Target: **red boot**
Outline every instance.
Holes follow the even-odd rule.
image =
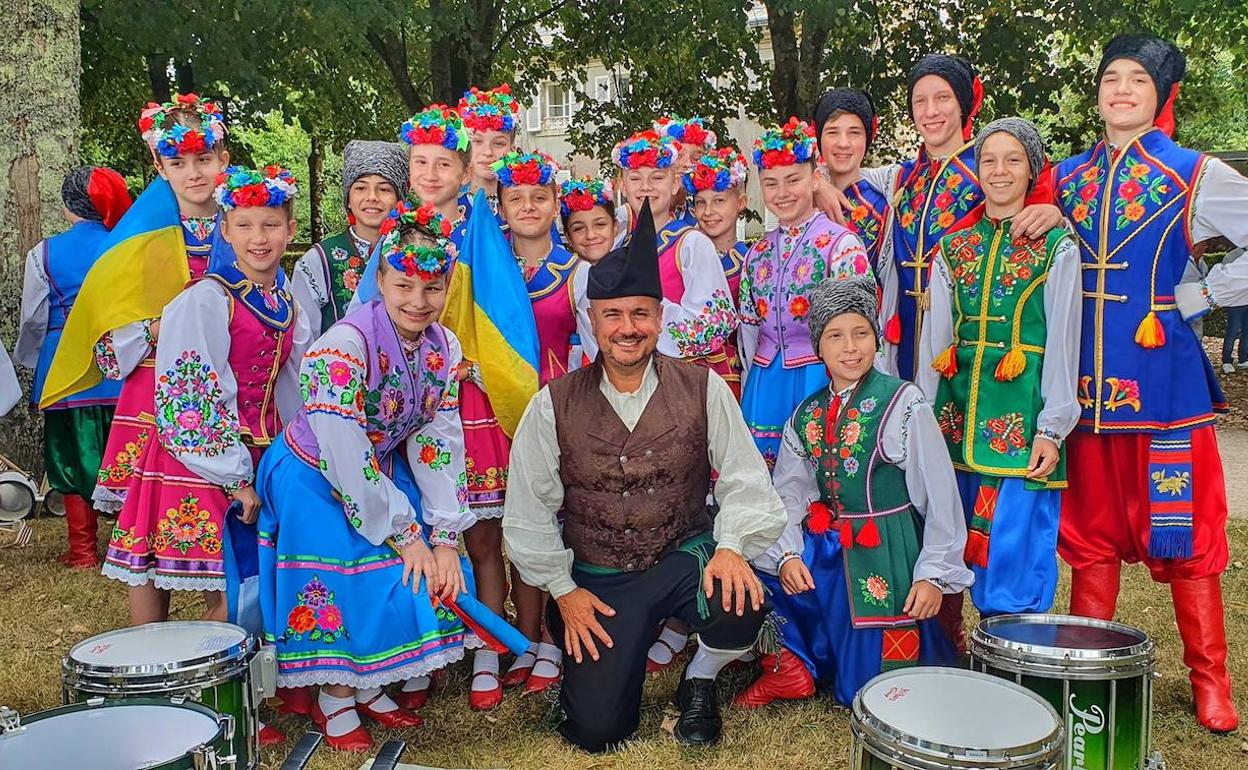
[[[1227,646],[1224,622],[1224,610],[1219,575],[1214,575],[1196,580],[1171,579],[1171,587],[1176,618],[1184,649],[1184,662],[1190,669],[1189,677],[1192,688],[1197,718],[1201,725],[1214,733],[1225,733],[1235,730],[1238,724],[1238,715],[1232,699],[1230,676],[1226,668]]]
[[[299,688],[277,688],[276,695],[282,702],[276,709],[279,713],[285,713],[309,716],[312,712],[312,707],[317,697],[314,687],[301,687]]]
[[[57,558],[59,562],[71,568],[99,568],[99,562],[97,554],[97,514],[85,499],[77,495],[65,494],[64,499],[66,514],[68,549],[66,553]]]
[[[937,621],[955,647],[959,656],[965,657],[967,649],[967,644],[963,614],[964,596],[963,591],[955,594],[945,594],[937,615]]]
[[[1120,561],[1098,563],[1083,568],[1072,570],[1072,577],[1070,611],[1071,615],[1107,620],[1112,620],[1116,611],[1116,604],[1120,587]]]
[[[800,659],[791,652],[784,650],[779,655],[767,654],[761,656],[760,661],[763,671],[762,675],[737,696],[733,701],[736,706],[749,709],[764,707],[777,699],[799,700],[811,697],[815,692],[815,684],[812,676]]]

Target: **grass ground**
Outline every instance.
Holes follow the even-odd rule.
[[[374,738],[403,737],[408,743],[405,762],[452,768],[516,768],[640,770],[695,765],[703,770],[846,768],[849,738],[847,714],[823,697],[801,704],[785,704],[754,713],[725,709],[725,742],[715,750],[696,751],[679,748],[662,730],[665,707],[676,686],[675,672],[648,682],[639,739],[623,752],[596,758],[570,749],[551,731],[552,705],[538,697],[522,699],[511,693],[496,712],[481,715],[466,708],[466,673],[457,665],[444,692],[439,693],[424,712],[426,726],[399,737],[374,730]],[[59,520],[39,519],[31,547],[0,549],[0,703],[25,713],[60,705],[60,658],[75,642],[123,624],[126,618],[125,587],[91,572],[68,571],[52,562],[64,539]],[[1119,618],[1146,631],[1159,647],[1154,746],[1162,751],[1171,770],[1240,770],[1248,766],[1248,742],[1239,734],[1212,736],[1196,726],[1168,591],[1150,581],[1142,567],[1125,570]],[[1232,565],[1224,579],[1233,676],[1239,685],[1237,705],[1248,716],[1248,573],[1241,561],[1248,552],[1248,521],[1233,521],[1230,526]],[[363,758],[322,749],[310,765],[311,770],[356,770]],[[201,611],[198,596],[175,594],[174,615],[191,620]],[[296,717],[279,717],[274,722],[290,735],[298,735],[308,724]],[[279,767],[288,747],[265,752],[265,768]],[[740,689],[748,675],[742,672],[725,678],[724,691]],[[1065,578],[1056,604],[1066,606]]]

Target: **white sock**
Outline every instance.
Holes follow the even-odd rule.
[[[723,650],[710,647],[699,640],[698,648],[686,671],[685,679],[715,679],[724,667],[741,656],[746,650]]]
[[[557,646],[543,642],[538,645],[536,662],[533,668],[532,675],[550,679],[560,675],[560,664],[562,660],[562,652]]]
[[[398,705],[387,695],[383,693],[380,687],[357,690],[355,698],[356,702],[362,704],[369,704],[368,708],[379,713],[387,713],[398,709]],[[372,701],[373,697],[377,700]]]
[[[427,675],[407,679],[402,686],[402,692],[414,692],[428,690],[431,684],[431,677]]]
[[[361,725],[359,717],[355,707],[355,697],[340,698],[329,695],[323,688],[318,695],[318,700],[321,711],[327,718],[326,733],[331,737],[340,737],[350,732]],[[338,710],[343,710],[341,714],[333,716]]]
[[[666,666],[672,662],[674,656],[673,649],[677,654],[684,649],[688,640],[688,635],[676,631],[664,625],[658,639],[667,644],[657,641],[651,645],[648,654],[648,658],[657,664]]]
[[[493,690],[498,684],[497,678],[499,671],[499,654],[493,650],[479,649],[474,653],[472,691],[486,691]],[[495,676],[476,676],[483,671]]]
[[[535,661],[538,656],[539,645],[533,642],[525,652],[518,656],[516,658],[508,669],[508,673],[523,669],[531,669],[535,665]]]

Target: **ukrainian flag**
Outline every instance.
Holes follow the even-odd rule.
[[[478,191],[460,252],[452,273],[446,305],[441,322],[459,338],[465,360],[478,362],[485,389],[500,426],[509,437],[513,435],[524,411],[539,386],[539,348],[536,324],[527,290],[513,254],[482,191]]]
[[[41,409],[95,385],[103,379],[94,360],[93,346],[107,332],[137,321],[159,317],[165,307],[185,286],[189,278],[189,268],[176,199],[168,183],[158,177],[147,188],[104,240],[100,257],[88,272],[73,306],[48,373],[40,404]]]

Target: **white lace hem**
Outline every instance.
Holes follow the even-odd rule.
[[[471,512],[477,521],[502,518],[504,514],[504,504],[476,507],[472,507]]]
[[[124,506],[125,500],[125,490],[119,492],[97,484],[94,489],[92,495],[93,508],[98,512],[107,513],[119,513]]]
[[[370,689],[429,674],[463,659],[466,651],[485,646],[475,634],[466,634],[462,645],[435,653],[419,661],[401,667],[363,676],[355,676],[339,671],[312,671],[277,675],[277,686],[283,688],[295,688],[312,686],[337,685],[363,689]]]
[[[160,575],[151,570],[140,574],[111,563],[104,563],[100,573],[106,577],[125,583],[133,588],[151,583],[155,588],[163,590],[207,591],[223,592],[226,590],[226,580],[222,578],[215,578]]]

